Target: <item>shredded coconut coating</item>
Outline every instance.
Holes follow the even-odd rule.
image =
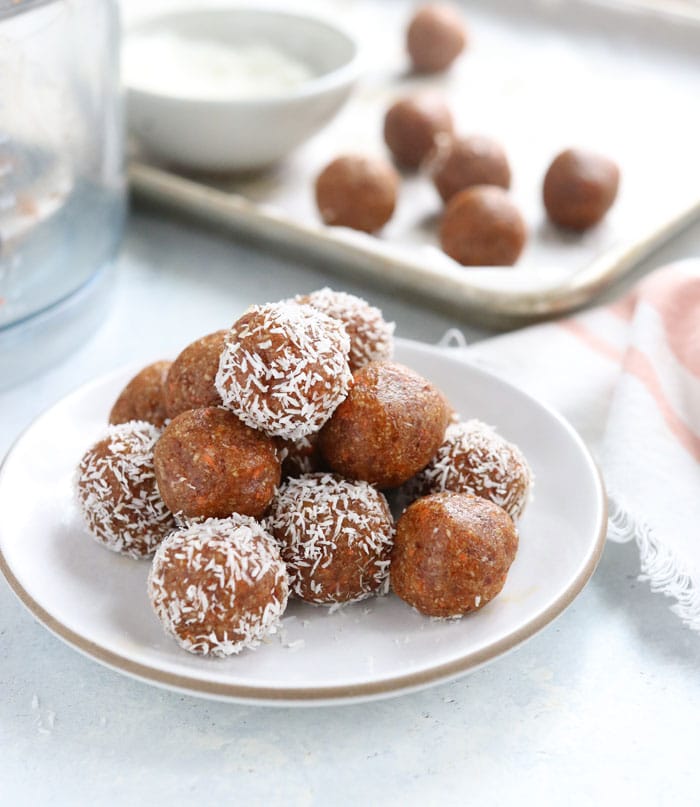
[[[295,440],[320,430],[346,396],[352,378],[347,359],[350,348],[350,340],[342,324],[309,306],[286,303],[276,303],[252,307],[233,325],[226,338],[216,378],[216,387],[226,407],[230,409],[245,423],[270,435]]]
[[[289,573],[291,591],[300,598],[316,604],[330,604],[357,601],[386,590],[388,583],[389,559],[394,533],[393,522],[385,497],[365,481],[353,482],[332,474],[316,473],[290,479],[283,485],[272,505],[267,526],[278,541]]]
[[[147,584],[149,598],[156,614],[168,634],[172,635],[181,647],[194,654],[224,657],[257,647],[265,637],[276,632],[287,604],[289,587],[287,573],[274,540],[253,517],[235,515],[225,519],[209,519],[173,531],[159,548],[154,558]]]
[[[393,357],[395,323],[385,321],[380,309],[369,305],[365,300],[356,296],[325,287],[308,295],[297,295],[294,300],[300,304],[308,304],[330,317],[343,323],[350,338],[350,353],[348,359],[352,373],[372,361],[387,360]]]
[[[446,431],[445,440],[427,467],[406,484],[411,497],[447,491],[472,493],[493,502],[501,507],[515,520],[520,518],[531,495],[534,479],[526,459],[518,448],[501,436],[491,427],[475,419],[449,425]]]
[[[95,539],[111,550],[133,558],[149,557],[175,525],[174,518],[163,502],[156,483],[153,454],[155,445],[160,436],[160,430],[150,423],[143,421],[133,421],[108,427],[105,437],[85,453],[78,467],[75,487],[78,504],[88,530]]]

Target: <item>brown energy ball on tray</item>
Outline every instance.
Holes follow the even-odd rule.
[[[384,321],[381,310],[370,305],[363,299],[347,293],[335,291],[327,287],[305,295],[299,295],[294,299],[297,303],[309,305],[343,324],[350,339],[350,351],[347,359],[352,373],[371,361],[386,360],[392,358],[394,347],[393,335],[396,324]]]
[[[258,517],[265,512],[280,481],[280,461],[276,442],[262,433],[247,426],[232,413],[221,408],[209,407],[183,412],[171,421],[164,431],[154,450],[155,471],[159,489],[164,500],[172,512],[192,518],[226,517],[234,513]]]
[[[458,9],[451,5],[443,3],[429,3],[418,8],[411,20],[407,32],[407,50],[414,68],[418,72],[432,73],[445,70],[451,65],[464,49],[467,43],[467,31],[465,23]]]
[[[148,365],[129,381],[118,397],[109,415],[109,423],[114,425],[135,420],[150,422],[157,427],[162,427],[167,417],[164,398],[164,384],[171,362],[167,361],[161,361]]]
[[[441,138],[430,162],[430,169],[433,181],[443,201],[447,202],[460,191],[476,185],[493,185],[508,189],[511,182],[511,170],[505,151],[497,141],[484,136],[473,135],[459,138]]]
[[[226,519],[211,519],[179,529],[171,534],[158,549],[149,574],[147,588],[150,602],[165,631],[173,637],[181,647],[192,653],[224,657],[257,647],[266,636],[275,633],[288,600],[288,576],[273,538],[252,518],[236,515]]]
[[[221,405],[221,398],[215,386],[215,379],[227,331],[221,330],[198,339],[189,345],[177,356],[168,373],[164,390],[165,401],[168,417],[173,418],[186,410]]]
[[[325,463],[321,455],[318,443],[320,434],[316,432],[310,435],[295,440],[281,441],[280,455],[282,459],[282,480],[291,477],[296,477],[306,474],[324,470]]]
[[[332,469],[349,478],[364,480],[381,488],[397,487],[414,475],[428,463],[443,440],[449,417],[446,399],[431,383],[410,369],[399,364],[387,362],[372,362],[357,372],[348,397],[338,408],[321,432],[320,441],[321,452]]]
[[[439,135],[451,135],[454,128],[453,118],[449,108],[442,98],[434,93],[423,93],[400,99],[389,108],[384,119],[384,139],[396,162],[408,168],[418,168],[432,151]]]
[[[275,303],[250,308],[232,327],[227,335],[216,379],[216,386],[225,406],[233,411],[245,424],[275,436],[295,440],[319,430],[346,396],[352,378],[347,359],[351,342],[342,324],[310,306],[291,303]]]
[[[332,474],[311,474],[286,481],[273,502],[267,525],[278,542],[289,573],[291,591],[304,600],[319,604],[345,603],[362,599],[379,592],[387,581],[390,554],[393,538],[393,522],[385,497],[366,482],[353,482]]]
[[[391,585],[396,595],[425,615],[445,618],[458,617],[483,607],[501,591],[518,548],[518,536],[512,520],[504,510],[490,501],[464,493],[443,492],[422,498],[410,505],[398,520],[391,564]]]
[[[620,178],[619,168],[613,161],[602,155],[579,149],[568,149],[557,156],[551,164],[545,176],[543,187],[543,200],[548,215],[552,222],[560,226],[576,230],[585,230],[600,222],[614,202],[617,195]]]
[[[157,487],[154,466],[154,448],[161,433],[153,424],[142,421],[133,421],[128,423],[110,426],[106,436],[85,453],[79,465],[76,480],[77,501],[86,526],[93,537],[109,549],[132,558],[141,558],[150,556],[162,540],[175,526],[173,516],[164,503]]]
[[[443,491],[470,493],[489,500],[500,506],[515,520],[520,518],[529,499],[533,483],[532,473],[525,458],[518,447],[501,436],[493,429],[480,421],[474,419],[449,425],[443,442],[430,462],[406,487],[413,498]]]
[[[336,158],[323,169],[315,182],[315,193],[318,210],[325,224],[335,226],[342,226],[370,233],[380,230],[392,217],[396,204],[400,180],[394,168],[383,159],[360,155],[345,155]]]
[[[504,190],[495,186],[479,185],[460,192],[450,200],[444,213],[440,227],[441,248],[458,263],[471,266],[507,266],[515,263],[523,249],[527,236],[526,225],[518,209]]]

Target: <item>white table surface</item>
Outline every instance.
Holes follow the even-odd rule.
[[[208,803],[311,805],[554,804],[692,804],[700,786],[695,752],[700,708],[700,637],[682,626],[662,598],[636,579],[639,566],[634,546],[610,544],[591,583],[562,617],[520,649],[465,678],[415,694],[364,705],[299,710],[251,707],[207,701],[159,690],[116,674],[77,654],[36,623],[4,584],[0,584],[0,805],[148,804],[180,805],[206,799]],[[227,324],[248,304],[319,287],[330,279],[318,270],[291,264],[219,235],[153,212],[138,211],[131,219],[120,261],[113,306],[102,327],[81,349],[49,373],[0,395],[0,455],[38,412],[76,386],[121,363],[174,355],[187,341]],[[451,325],[477,336],[467,325],[389,294],[345,284],[346,289],[365,295],[398,322],[398,335],[434,341]],[[694,228],[645,266],[700,253],[700,228]]]

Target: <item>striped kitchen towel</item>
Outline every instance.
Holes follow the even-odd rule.
[[[572,318],[535,326],[489,339],[466,349],[469,359],[501,375],[557,408],[579,430],[602,466],[610,501],[609,539],[621,541],[635,540],[640,550],[642,575],[654,589],[676,600],[672,608],[691,629],[700,630],[700,260],[682,262],[654,272],[616,304],[587,311]]]

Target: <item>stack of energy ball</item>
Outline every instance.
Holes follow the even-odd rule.
[[[527,225],[509,194],[511,170],[507,155],[499,143],[483,135],[460,136],[455,132],[453,114],[443,99],[434,92],[428,91],[399,99],[385,112],[383,137],[397,167],[406,172],[419,171],[426,175],[433,183],[445,206],[440,220],[439,235],[443,251],[460,264],[472,266],[510,266],[517,261],[527,240]],[[328,225],[343,226],[370,233],[378,232],[393,216],[401,183],[399,172],[384,159],[357,154],[339,155],[319,173],[315,185],[316,203],[322,219]],[[548,168],[543,184],[543,203],[549,218],[556,226],[583,232],[601,221],[616,199],[620,176],[618,166],[605,156],[581,149],[567,149],[556,157]],[[415,72],[432,73],[447,69],[467,45],[467,29],[458,11],[448,4],[434,3],[419,7],[408,26],[405,45]]]
[[[251,307],[227,330],[208,335],[188,346],[173,362],[158,362],[143,369],[124,388],[113,407],[107,434],[82,457],[77,474],[77,499],[89,533],[107,548],[133,558],[153,557],[147,593],[163,628],[187,651],[223,657],[257,645],[275,630],[291,595],[320,606],[352,602],[392,590],[407,603],[431,617],[457,617],[485,606],[502,588],[519,543],[515,524],[531,494],[531,473],[520,451],[479,421],[460,421],[439,389],[410,369],[392,361],[394,325],[385,321],[380,311],[353,295],[325,289],[286,301]],[[385,493],[412,502],[395,523]]]

